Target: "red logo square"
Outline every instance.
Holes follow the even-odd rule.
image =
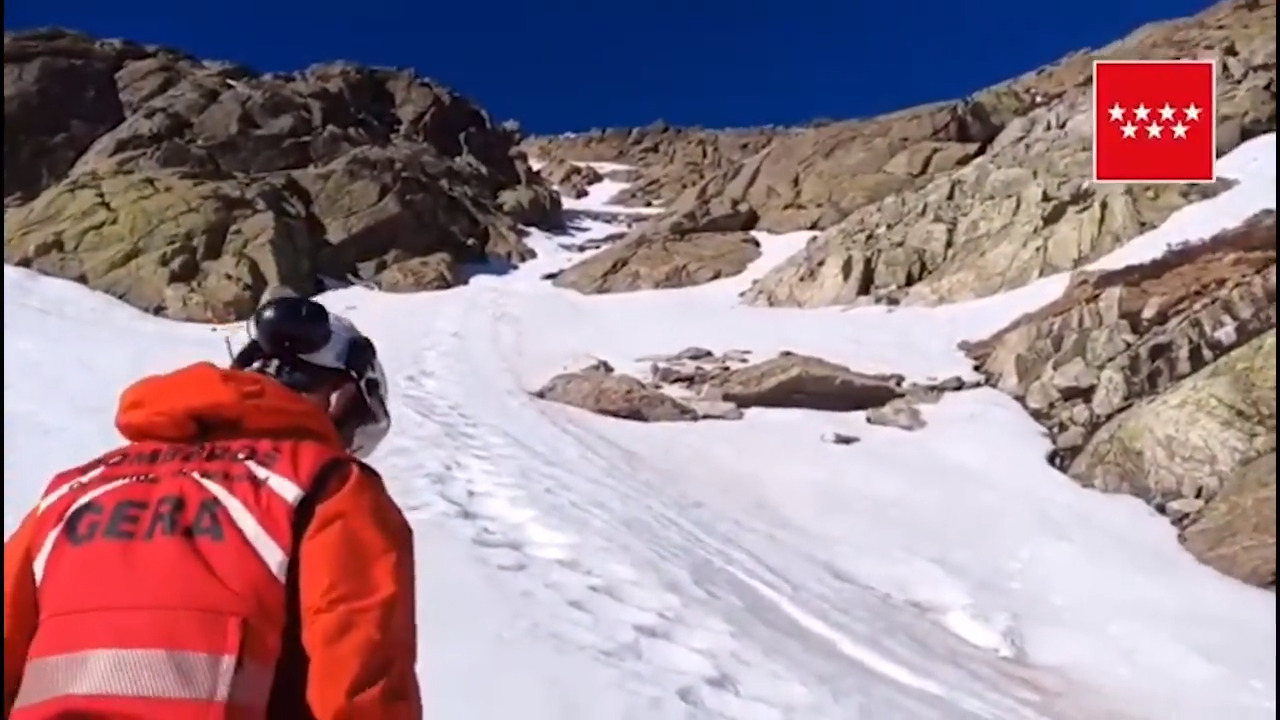
[[[1094,62],[1093,97],[1094,128],[1093,145],[1094,182],[1102,183],[1207,183],[1216,180],[1216,62],[1212,60],[1134,61],[1099,60]]]

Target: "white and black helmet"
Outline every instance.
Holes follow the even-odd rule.
[[[332,381],[337,373],[352,379],[350,401],[336,400],[331,404],[331,417],[350,453],[365,460],[389,434],[391,421],[387,405],[387,381],[373,343],[346,318],[330,312],[318,302],[292,294],[267,298],[246,324],[250,340],[233,359],[232,367],[266,373],[297,392],[312,392]]]

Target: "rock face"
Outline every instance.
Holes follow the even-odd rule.
[[[1024,317],[987,339],[965,347],[994,386],[1018,398],[1055,438],[1054,462],[1083,484],[1106,491],[1133,493],[1180,522],[1201,508],[1212,517],[1216,499],[1249,462],[1275,452],[1276,214],[1268,210],[1241,226],[1199,243],[1187,245],[1149,263],[1105,272],[1081,273],[1060,300]],[[1198,554],[1216,557],[1215,566],[1232,567],[1244,562],[1221,547],[1205,545],[1221,535],[1221,529],[1194,534]],[[1270,532],[1274,555],[1274,519]]]
[[[604,161],[625,163],[636,167],[634,182],[613,201],[620,204],[640,206],[669,204],[687,190],[716,172],[732,170],[740,162],[764,149],[775,136],[791,132],[780,128],[759,128],[713,131],[694,128],[678,128],[659,122],[644,128],[600,129],[586,133],[564,136],[527,138],[521,145],[531,157],[551,161],[576,161],[581,162]]]
[[[148,311],[161,311],[174,319],[228,321],[251,314],[266,287],[278,284],[300,293],[313,289],[318,268],[313,242],[324,234],[318,219],[311,215],[305,189],[297,181],[195,180],[169,174],[85,171],[67,179],[31,203],[6,213],[6,260],[26,265],[46,274],[78,280]]]
[[[443,288],[457,281],[453,264],[493,259],[514,262],[530,257],[518,224],[558,225],[559,198],[514,146],[520,139],[461,96],[409,72],[329,63],[291,74],[260,75],[240,67],[197,60],[175,51],[118,41],[99,41],[64,30],[5,33],[5,261],[77,280],[153,312],[195,320],[236,318],[254,306],[263,288],[277,283],[310,293],[320,276],[388,280],[399,289]]]
[[[910,193],[887,191],[847,209],[840,222],[813,241],[809,247],[761,279],[744,298],[758,305],[813,306],[848,303],[861,296],[886,296],[911,303],[928,304],[984,296],[1087,263],[1166,219],[1173,211],[1223,187],[1151,186],[1096,186],[1091,184],[1090,60],[1097,58],[1223,57],[1219,78],[1219,151],[1226,152],[1243,140],[1275,129],[1275,2],[1228,0],[1191,19],[1150,25],[1095,53],[1073,56],[1053,66],[975,94],[968,102],[971,115],[988,118],[981,147],[969,148],[956,137],[916,141],[900,152],[922,157],[943,150],[966,162],[952,161],[933,171],[917,160],[903,166],[920,169]]]
[[[757,282],[743,295],[748,304],[807,307],[851,303],[864,295],[922,304],[970,299],[1021,286],[1040,277],[1072,269],[1110,251],[1165,220],[1174,210],[1223,188],[1177,185],[1140,186],[1091,185],[1087,98],[1037,110],[998,136],[986,155],[961,170],[940,176],[913,192],[894,194],[859,208]],[[1065,145],[1080,151],[1069,155],[1060,151]]]
[[[1276,589],[1276,454],[1272,452],[1245,465],[1228,479],[1216,496],[1197,513],[1181,535],[1184,545],[1203,562],[1227,574],[1254,585]]]
[[[724,232],[701,223],[693,210],[712,202],[749,213],[752,220],[735,223],[731,231],[825,230],[807,248],[759,280],[744,296],[751,304],[804,307],[848,303],[865,296],[924,304],[983,296],[1082,265],[1163,221],[1176,209],[1225,187],[1091,185],[1089,84],[1093,59],[1220,58],[1217,144],[1224,153],[1244,140],[1275,129],[1275,0],[1225,0],[1193,18],[1151,24],[1102,49],[1074,54],[1048,66],[956,101],[914,108],[866,120],[830,123],[808,128],[712,132],[662,127],[530,140],[526,145],[535,156],[632,163],[642,177],[633,192],[666,207],[669,215],[685,215],[685,232]],[[670,218],[658,217],[651,224],[659,228]]]
[[[1103,490],[1131,493],[1159,505],[1183,498],[1212,498],[1240,466],[1275,449],[1276,395],[1276,337],[1273,329],[1174,385],[1161,394],[1129,409],[1099,428],[1068,469],[1070,473]]]

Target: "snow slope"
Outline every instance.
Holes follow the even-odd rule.
[[[1061,292],[1066,277],[1049,278],[1001,296],[940,308],[789,310],[740,307],[735,294],[801,245],[808,235],[761,236],[765,253],[745,275],[691,289],[586,297],[555,289],[538,278],[581,257],[564,248],[614,230],[598,220],[585,220],[566,236],[534,235],[540,258],[506,275],[477,275],[467,287],[427,295],[385,295],[360,287],[331,292],[324,301],[375,336],[392,377],[397,428],[375,459],[416,528],[420,559],[421,670],[429,719],[450,720],[900,719],[1247,720],[1276,716],[1275,597],[1204,569],[1180,549],[1168,523],[1135,500],[1085,491],[1044,464],[1044,434],[1011,399],[986,389],[951,395],[924,410],[929,426],[915,434],[866,424],[860,415],[778,410],[750,412],[743,421],[644,426],[529,400],[525,392],[586,353],[632,368],[641,356],[693,346],[748,349],[763,358],[783,348],[816,354],[860,369],[939,377],[970,372],[954,343],[983,335]],[[8,534],[52,473],[112,446],[115,394],[139,375],[194,360],[225,357],[224,338],[239,331],[154,319],[76,285],[5,267],[5,529]],[[1221,173],[1242,182],[1222,195],[1189,208],[1096,265],[1112,267],[1156,256],[1172,244],[1206,236],[1276,202],[1274,137],[1246,143],[1222,161]],[[835,429],[862,437],[854,447],[823,444],[818,437]],[[600,210],[608,193],[599,189],[574,207]]]

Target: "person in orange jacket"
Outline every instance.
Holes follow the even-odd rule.
[[[385,378],[372,343],[348,321],[309,299],[289,296],[267,300],[249,321],[250,341],[227,370],[205,362],[141,380],[122,392],[115,424],[129,444],[57,476],[4,548],[4,717],[8,720],[83,718],[294,720],[419,720],[423,714],[417,677],[413,547],[410,527],[377,474],[362,462],[390,430]]]

